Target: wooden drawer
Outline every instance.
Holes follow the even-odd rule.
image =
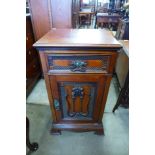
[[[37,75],[39,71],[40,73],[40,65],[38,59],[34,59],[31,63],[27,65],[26,72],[26,77],[28,78],[32,78],[36,76],[36,73]]]
[[[111,67],[115,56],[116,56],[115,53],[111,53],[111,54],[104,55],[86,54],[82,54],[78,55],[76,54],[72,55],[64,54],[66,55],[56,54],[46,54],[47,67],[49,72],[59,72],[76,73],[80,72],[87,73],[110,73],[113,71]]]

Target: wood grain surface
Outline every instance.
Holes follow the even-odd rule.
[[[100,30],[102,29],[53,29],[51,30],[33,45],[36,47],[50,47],[54,46],[59,47],[68,47],[66,46],[74,47],[78,47],[82,46],[89,47],[115,47],[120,48],[121,46],[119,42],[114,38],[110,32],[110,31],[104,29]]]

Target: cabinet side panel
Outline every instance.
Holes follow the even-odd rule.
[[[45,73],[47,73],[47,67],[45,54],[43,52],[39,52],[41,62],[42,66],[42,70],[43,70],[45,82],[47,91],[48,97],[50,103],[50,107],[51,109],[53,122],[56,122],[56,115],[54,109],[53,103],[52,90],[51,89],[49,76]]]
[[[109,66],[109,73],[114,73],[114,69],[115,67],[118,54],[117,52],[113,52]]]
[[[47,91],[48,95],[49,103],[50,101],[50,106],[52,114],[52,118],[53,122],[56,122],[57,121],[56,114],[54,110],[53,101],[52,90],[51,89],[50,80],[48,76],[49,75],[44,75],[46,86]]]
[[[101,109],[99,117],[99,123],[103,122],[102,121],[104,111],[106,103],[109,90],[110,84],[112,77],[113,76],[107,76],[106,81],[105,87],[103,87],[104,94],[102,99],[102,103],[100,109]]]
[[[47,68],[47,64],[45,54],[43,52],[39,52],[39,54],[41,62],[43,73],[47,73],[48,69]]]

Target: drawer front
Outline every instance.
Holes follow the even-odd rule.
[[[71,73],[78,72],[87,72],[85,73],[91,72],[95,72],[108,73],[108,71],[110,63],[111,56],[109,55],[78,55],[73,56],[69,55],[56,55],[48,54],[46,55],[47,60],[48,70],[52,72],[53,71],[60,71],[73,72]]]

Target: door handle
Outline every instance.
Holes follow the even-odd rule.
[[[70,63],[70,68],[72,72],[76,72],[77,71],[81,72],[85,72],[86,70],[87,63],[83,61],[78,61],[80,60],[76,61],[72,61],[71,65]]]

